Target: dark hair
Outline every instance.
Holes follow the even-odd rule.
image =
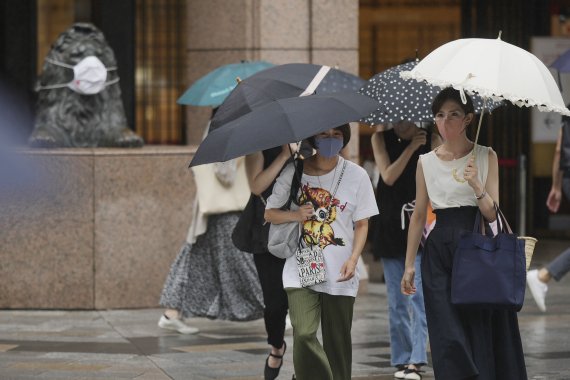
[[[460,92],[452,87],[447,87],[439,92],[434,99],[432,105],[432,114],[435,116],[439,111],[445,102],[449,100],[456,102],[462,109],[466,115],[470,113],[474,113],[474,107],[473,102],[470,96],[466,92],[465,95],[467,101],[466,105],[462,103]]]
[[[343,137],[343,149],[347,145],[350,140],[351,136],[351,132],[350,127],[348,123],[347,123],[334,128],[333,129],[342,131]],[[306,139],[311,146],[316,149],[315,139],[314,136],[312,136]]]

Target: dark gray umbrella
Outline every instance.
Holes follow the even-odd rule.
[[[402,121],[423,122],[433,121],[433,115],[431,109],[432,102],[441,89],[426,82],[419,82],[411,80],[405,80],[400,77],[400,72],[412,70],[418,64],[419,60],[410,62],[395,66],[373,76],[359,92],[375,99],[381,104],[377,109],[361,121],[371,125],[391,123]],[[475,113],[480,114],[483,107],[483,99],[476,95],[471,95],[475,109]],[[501,102],[487,101],[486,109],[491,111],[501,105]]]
[[[257,108],[277,99],[289,98],[299,96],[307,87],[323,66],[319,65],[299,63],[294,63],[276,66],[257,73],[241,81],[220,106],[210,124],[210,132],[248,113]],[[314,92],[318,95],[346,91],[357,91],[367,82],[352,74],[337,69],[331,68]]]
[[[561,91],[563,90],[562,88],[561,77],[560,73],[566,73],[570,72],[570,49],[569,49],[557,58],[549,67],[552,68],[556,69],[557,73],[557,77],[558,85]]]
[[[353,92],[346,92],[326,95],[313,95],[275,100],[229,123],[222,128],[212,131],[208,135],[200,145],[190,165],[191,166],[215,162],[220,162],[285,144],[299,141],[327,130],[361,118],[376,109],[378,103],[369,97]]]

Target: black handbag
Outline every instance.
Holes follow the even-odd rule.
[[[477,214],[473,232],[467,232],[460,237],[454,256],[451,284],[451,303],[457,305],[484,308],[506,309],[520,311],[523,305],[525,293],[526,279],[525,241],[514,234],[500,209],[495,203],[499,233],[494,237],[484,233],[483,219],[479,210]]]
[[[269,223],[264,223],[264,214],[265,208],[263,198],[252,193],[238,221],[235,226],[231,237],[235,247],[244,252],[256,254],[267,253],[267,240],[269,228]]]

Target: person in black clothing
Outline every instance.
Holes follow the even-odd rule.
[[[381,257],[387,289],[388,299],[391,348],[391,363],[397,370],[394,376],[401,379],[420,379],[418,372],[422,365],[427,364],[427,328],[423,296],[421,289],[421,276],[416,277],[417,293],[409,298],[400,293],[400,282],[404,272],[408,228],[407,214],[402,210],[410,207],[415,198],[415,174],[419,155],[426,153],[442,143],[440,137],[428,130],[416,127],[414,123],[407,121],[402,121],[394,124],[393,129],[373,134],[371,140],[376,164],[380,173],[376,195],[380,215],[375,216],[374,227],[373,252],[375,257]],[[418,271],[421,260],[421,251],[415,260]]]
[[[277,377],[283,362],[286,347],[284,336],[288,306],[287,294],[283,288],[282,275],[285,260],[276,257],[268,252],[267,245],[269,223],[265,223],[264,217],[265,207],[265,200],[271,195],[275,181],[284,166],[291,158],[291,152],[288,145],[269,149],[246,156],[246,170],[251,191],[253,196],[248,207],[255,207],[255,214],[250,233],[254,261],[259,277],[265,305],[264,318],[266,330],[268,336],[267,341],[271,346],[271,351],[265,362],[264,375],[265,380],[272,380]]]

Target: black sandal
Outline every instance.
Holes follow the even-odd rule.
[[[285,341],[283,341],[283,345],[284,349],[282,355],[277,355],[270,352],[266,360],[264,372],[264,376],[265,380],[273,380],[277,378],[279,374],[281,368],[283,364],[283,357],[286,351],[287,346]],[[268,361],[270,356],[281,360],[279,367],[275,368],[269,367]]]

